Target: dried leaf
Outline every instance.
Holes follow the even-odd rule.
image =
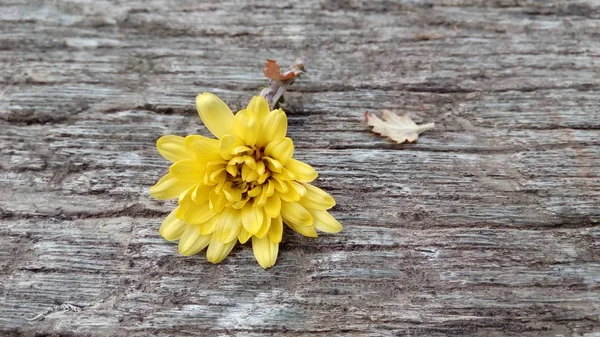
[[[413,142],[417,140],[420,133],[434,128],[434,123],[429,123],[421,125],[418,125],[407,115],[400,116],[388,110],[382,110],[382,116],[383,120],[372,114],[365,112],[366,124],[373,127],[372,131],[387,137],[398,143],[402,143],[406,141]]]
[[[281,74],[280,67],[275,60],[267,59],[265,66],[263,70],[264,75],[268,78],[275,81],[281,81],[288,80],[292,79],[296,77],[296,73],[293,71],[289,71],[284,74]]]

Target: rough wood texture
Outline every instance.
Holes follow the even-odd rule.
[[[2,0],[0,10],[0,335],[123,336],[558,336],[600,336],[600,15],[600,1],[441,0],[387,1],[241,1],[218,4],[193,1],[48,1]],[[210,90],[238,109],[265,84],[260,68],[267,57],[290,63],[299,53],[307,55],[309,71],[287,96],[291,136],[295,140],[298,156],[320,170],[318,185],[331,192],[339,202],[332,213],[346,225],[342,233],[308,240],[288,231],[276,267],[265,272],[255,263],[249,246],[238,247],[222,265],[209,265],[202,255],[187,258],[177,255],[176,246],[159,238],[157,227],[174,203],[151,200],[145,191],[169,166],[155,151],[154,142],[162,134],[206,133],[195,112],[194,96]],[[416,122],[436,122],[437,129],[422,135],[417,144],[396,145],[367,131],[362,113],[384,108],[412,115]]]

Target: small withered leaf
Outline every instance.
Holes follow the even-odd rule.
[[[417,125],[407,114],[400,116],[388,110],[382,110],[382,116],[383,120],[377,117],[376,115],[365,112],[366,124],[373,127],[372,131],[381,135],[387,137],[400,144],[406,141],[413,142],[417,140],[420,133],[434,128],[436,124],[432,123]]]
[[[264,75],[268,78],[275,81],[283,81],[292,79],[296,77],[296,73],[293,71],[289,71],[284,74],[281,74],[280,67],[275,60],[267,59],[265,66],[263,70]]]

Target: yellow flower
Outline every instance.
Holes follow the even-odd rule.
[[[318,175],[313,167],[293,158],[294,147],[291,139],[286,137],[287,129],[287,115],[280,109],[270,111],[267,101],[262,96],[255,96],[244,110],[239,111],[235,116],[223,101],[212,93],[202,93],[196,97],[196,104],[200,118],[217,139],[196,135],[182,137],[171,135],[161,137],[156,143],[160,154],[172,162],[169,172],[150,188],[150,193],[154,198],[163,200],[178,198],[178,207],[167,216],[160,228],[160,234],[169,241],[179,240],[178,250],[182,254],[188,256],[199,252],[207,247],[206,259],[213,263],[219,263],[229,254],[237,242],[244,243],[251,239],[255,258],[264,269],[275,265],[282,236],[284,223],[295,231],[307,237],[317,237],[316,229],[330,234],[341,231],[343,226],[326,211],[335,205],[334,199],[326,192],[310,184]]]

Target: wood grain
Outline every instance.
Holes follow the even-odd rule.
[[[472,0],[412,1],[232,1],[220,3],[191,1],[45,1],[3,0],[0,6],[0,335],[15,336],[527,336],[600,336],[600,42],[600,1],[559,1]],[[180,257],[175,245],[160,238],[157,228],[174,203],[151,200],[146,191],[169,166],[157,153],[153,144],[161,134],[207,134],[194,109],[194,95],[206,90],[217,94],[238,110],[266,84],[260,68],[267,57],[289,64],[300,54],[308,58],[308,71],[286,96],[290,136],[295,140],[297,156],[319,169],[317,185],[329,191],[338,201],[333,213],[346,227],[341,233],[307,240],[287,230],[277,265],[266,272],[256,264],[249,246],[240,246],[220,265],[207,264],[203,255]],[[381,109],[410,114],[416,122],[436,122],[436,129],[421,135],[418,143],[397,145],[368,131],[362,113]]]

